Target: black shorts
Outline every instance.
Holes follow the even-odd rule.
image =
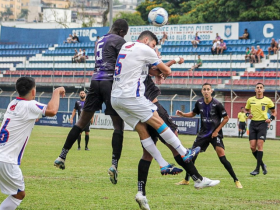
[[[85,132],[90,132],[90,121],[83,130]]]
[[[267,123],[264,121],[251,121],[249,128],[249,140],[261,140],[265,141],[266,140],[267,130]]]
[[[157,103],[153,103],[158,107],[158,109],[157,111],[159,115],[170,129],[174,132],[176,131],[178,126],[177,125],[173,123],[172,119],[168,114],[167,112],[162,105],[158,102],[155,102]],[[156,144],[157,138],[159,138],[162,143],[166,144],[165,140],[163,139],[162,138],[154,128],[148,125],[147,128],[148,131],[151,137],[154,141]]]
[[[244,130],[245,130],[246,124],[245,122],[239,122],[239,129]]]
[[[117,112],[112,108],[111,101],[111,93],[113,81],[109,80],[92,80],[90,85],[89,92],[88,92],[83,110],[89,112],[94,112],[102,109],[102,103],[104,102],[106,106],[105,113],[105,115],[109,115],[118,116]]]
[[[197,137],[192,147],[193,148],[197,147],[197,146],[201,147],[201,152],[205,152],[207,149],[210,143],[211,143],[215,150],[216,146],[223,147],[221,148],[225,149],[225,147],[223,143],[223,141],[220,135],[216,136],[218,137],[212,138],[211,137],[211,136],[203,138],[199,137]]]

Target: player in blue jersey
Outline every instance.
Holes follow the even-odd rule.
[[[78,113],[78,117],[80,118],[81,113],[83,109],[85,102],[85,100],[86,96],[85,91],[80,91],[79,97],[80,95],[80,100],[76,101],[75,104],[70,120],[71,125],[73,122],[73,120],[76,114],[77,111]],[[89,151],[88,146],[89,139],[90,125],[91,124],[93,123],[93,118],[91,118],[91,119],[83,130],[85,133],[85,150]],[[80,134],[77,140],[78,140],[78,150],[82,149],[81,148],[80,144],[81,142],[81,134],[83,133],[80,133]]]
[[[111,177],[111,181],[115,184],[117,181],[116,177],[117,175],[118,160],[120,159],[122,148],[124,123],[112,107],[110,99],[113,80],[113,75],[115,70],[115,66],[118,54],[125,41],[123,37],[127,34],[128,29],[128,25],[126,21],[122,19],[118,19],[113,24],[109,32],[97,41],[95,51],[95,69],[92,77],[90,86],[81,115],[77,123],[73,127],[69,133],[62,149],[61,153],[54,163],[55,166],[61,169],[65,169],[65,161],[67,154],[78,137],[93,116],[96,111],[101,110],[103,101],[106,105],[105,114],[110,115],[113,122],[114,130],[112,141],[113,152],[112,157],[112,166],[108,172],[112,172]]]
[[[240,182],[237,178],[230,163],[225,156],[225,148],[222,139],[223,138],[222,127],[228,122],[229,118],[227,113],[223,105],[217,100],[211,96],[213,90],[210,83],[206,83],[202,85],[202,90],[203,98],[199,99],[196,103],[194,108],[192,112],[187,113],[183,113],[182,111],[177,110],[176,114],[183,117],[193,117],[200,114],[201,120],[201,126],[200,131],[193,145],[193,147],[201,146],[201,151],[206,151],[210,143],[211,143],[215,150],[221,162],[229,173],[233,179],[237,188],[243,188]],[[189,178],[187,174],[185,179],[187,182]],[[197,157],[193,158],[194,163]]]

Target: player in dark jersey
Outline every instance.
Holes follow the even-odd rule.
[[[86,94],[85,95],[85,91],[80,91],[79,97],[80,95],[80,100],[76,101],[75,104],[70,120],[71,125],[73,122],[73,120],[76,114],[77,111],[79,119],[84,106]],[[88,146],[89,139],[90,125],[91,124],[93,123],[93,118],[91,118],[91,119],[83,130],[85,133],[85,150],[89,151]],[[78,141],[78,150],[82,149],[81,148],[80,146],[81,138],[81,134],[82,134],[81,132],[77,139]]]
[[[113,24],[109,32],[98,40],[95,50],[95,67],[90,86],[88,95],[87,95],[83,110],[79,119],[75,126],[71,130],[68,135],[61,153],[54,163],[55,166],[61,169],[65,169],[65,161],[67,154],[75,142],[79,135],[93,116],[96,111],[102,108],[103,101],[106,105],[105,114],[110,115],[113,121],[114,131],[112,138],[113,155],[112,156],[112,166],[109,171],[113,173],[109,175],[112,183],[116,184],[117,180],[117,168],[122,149],[124,123],[122,119],[120,118],[112,107],[110,102],[113,79],[113,75],[118,54],[122,46],[126,42],[123,38],[127,33],[128,29],[128,25],[126,21],[122,19],[118,19]]]
[[[222,127],[228,122],[229,118],[227,113],[222,104],[218,100],[214,99],[211,95],[213,91],[211,84],[207,83],[202,85],[202,90],[203,98],[199,99],[196,103],[194,108],[192,112],[187,113],[183,113],[182,111],[177,110],[176,114],[183,117],[193,117],[200,114],[201,120],[201,126],[200,131],[193,145],[193,147],[201,146],[201,151],[206,151],[210,142],[215,150],[221,162],[229,173],[233,179],[237,188],[242,188],[241,184],[237,178],[230,163],[225,156],[225,148],[222,139],[223,138]],[[186,175],[186,179],[188,182],[188,175]],[[197,157],[197,156],[193,160],[194,163]]]
[[[151,137],[154,141],[156,145],[158,138],[163,143],[170,149],[173,154],[175,161],[187,171],[195,182],[195,188],[200,189],[206,187],[210,187],[219,184],[220,180],[211,180],[205,177],[202,177],[198,172],[193,162],[185,163],[179,153],[170,145],[165,142],[155,129],[148,125],[147,128],[149,133]],[[135,198],[139,205],[141,209],[150,209],[146,199],[146,190],[145,190],[149,169],[153,157],[143,147],[143,153],[142,157],[139,162],[138,167],[138,192]],[[160,89],[156,86],[149,74],[144,81],[145,89],[145,97],[154,103],[158,107],[157,111],[159,115],[171,130],[178,136],[177,129],[177,125],[173,123],[172,119],[162,105],[159,103],[157,98],[161,93]],[[185,59],[177,57],[176,60],[172,60],[164,64],[170,67],[172,65],[176,63],[182,64]]]

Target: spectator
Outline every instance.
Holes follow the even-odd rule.
[[[219,54],[219,50],[220,50],[220,54],[223,54],[223,51],[227,49],[226,44],[223,40],[222,38],[220,41],[220,43],[217,47],[217,54]]]
[[[248,59],[249,63],[251,59],[250,51],[251,52],[249,47],[246,48],[245,59],[245,63],[246,63]]]
[[[79,38],[77,36],[75,32],[73,38],[72,42],[75,43],[79,42]]]
[[[75,53],[73,57],[72,58],[72,63],[76,62],[76,60],[78,57],[78,53],[77,49],[75,49]]]
[[[200,38],[201,39],[198,35],[198,32],[196,32],[196,34],[195,39],[191,42],[194,48],[197,48],[197,46],[200,42]]]
[[[222,40],[221,39],[221,38],[218,34],[217,32],[216,34],[216,38],[214,38],[218,41]]]
[[[257,51],[254,47],[253,45],[251,48],[251,51],[249,55],[251,56],[251,59],[250,63],[252,63],[256,62],[256,55]]]
[[[249,34],[247,30],[248,29],[245,29],[243,34],[240,38],[239,36],[239,39],[249,39]]]
[[[189,71],[193,71],[193,70],[197,69],[202,66],[202,61],[200,57],[200,55],[198,55],[198,59],[195,65],[191,67],[193,68],[189,69]]]
[[[261,58],[264,58],[264,53],[262,49],[261,49],[259,45],[258,44],[257,49],[256,56],[255,56],[257,60],[257,63],[260,63],[261,62]]]
[[[66,43],[72,43],[73,39],[72,35],[70,33],[68,38],[67,36],[67,40],[63,42]]]
[[[167,32],[163,32],[163,37],[161,39],[161,44],[165,44],[164,43],[168,38],[167,34],[165,33]]]
[[[85,63],[86,61],[87,58],[88,60],[88,55],[85,49],[83,49],[83,52],[81,57],[80,58],[79,62],[82,63],[82,62]]]
[[[270,56],[270,51],[274,51],[274,54],[276,54],[278,50],[278,43],[274,40],[276,39],[272,38],[270,46],[268,49],[268,52]]]
[[[216,52],[217,50],[217,43],[218,45],[217,40],[213,40],[213,44],[211,48],[211,52],[213,56]]]

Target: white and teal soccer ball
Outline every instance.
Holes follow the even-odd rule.
[[[148,21],[154,25],[155,26],[160,27],[165,25],[168,21],[168,15],[167,11],[163,8],[159,7],[157,7],[153,9],[149,12],[148,17]]]

